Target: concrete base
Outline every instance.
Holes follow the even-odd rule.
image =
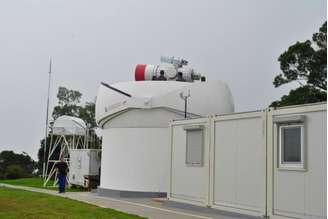
[[[161,192],[145,192],[133,191],[129,191],[115,190],[98,187],[98,195],[103,196],[117,198],[160,198],[167,197],[167,193]]]

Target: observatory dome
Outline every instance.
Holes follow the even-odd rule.
[[[87,126],[86,126],[85,122],[81,119],[76,117],[68,116],[64,115],[59,117],[54,121],[53,128],[53,134],[56,135],[85,135]]]
[[[218,114],[230,113],[234,111],[234,105],[232,96],[229,87],[224,83],[219,81],[199,82],[194,83],[171,81],[131,81],[118,83],[111,85],[104,84],[99,87],[96,104],[96,120],[98,124],[102,129],[103,140],[102,145],[102,154],[101,179],[99,191],[105,194],[117,194],[121,196],[130,192],[136,192],[139,194],[152,196],[157,194],[164,195],[167,191],[167,186],[169,167],[169,124],[170,120],[184,119],[185,111],[185,101],[181,98],[187,96],[187,118],[195,118]]]

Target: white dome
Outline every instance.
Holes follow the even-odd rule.
[[[188,113],[198,116],[205,116],[213,114],[217,114],[230,113],[234,111],[234,105],[232,96],[229,88],[225,83],[218,81],[189,83],[185,82],[167,81],[132,81],[128,82],[122,82],[111,85],[113,87],[131,95],[131,97],[126,96],[116,91],[110,89],[104,86],[100,86],[97,97],[96,106],[96,121],[101,126],[112,117],[120,114],[120,112],[135,108],[143,109],[158,108],[166,108],[180,112],[184,112],[184,102],[180,96],[181,91],[185,95],[190,94],[190,98],[188,98]]]
[[[85,135],[87,126],[86,126],[85,122],[81,119],[76,117],[68,116],[64,115],[59,117],[54,121],[53,128],[53,134],[56,135]]]

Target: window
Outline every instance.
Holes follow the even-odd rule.
[[[203,164],[203,129],[201,128],[194,128],[192,129],[186,129],[186,163],[187,165],[196,166],[202,166]]]
[[[279,161],[280,159],[279,166],[281,168],[297,168],[304,169],[304,125],[302,124],[293,124],[291,125],[280,125],[279,128]]]

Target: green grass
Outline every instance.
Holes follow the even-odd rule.
[[[81,219],[85,218],[90,219],[100,219],[104,218],[113,219],[137,219],[142,217],[121,212],[107,208],[103,208],[66,198],[39,193],[26,191],[17,189],[1,188],[0,186],[0,218],[3,219],[25,218],[42,219],[44,218],[51,219],[59,218],[64,219]]]
[[[38,177],[34,177],[36,178],[26,178],[16,179],[4,180],[0,180],[0,183],[4,183],[12,185],[26,186],[30,187],[47,189],[56,190],[58,189],[56,185],[56,187],[53,187],[53,181],[49,181],[47,184],[47,187],[43,187],[43,179]],[[66,188],[66,191],[69,192],[84,191],[80,188]]]

